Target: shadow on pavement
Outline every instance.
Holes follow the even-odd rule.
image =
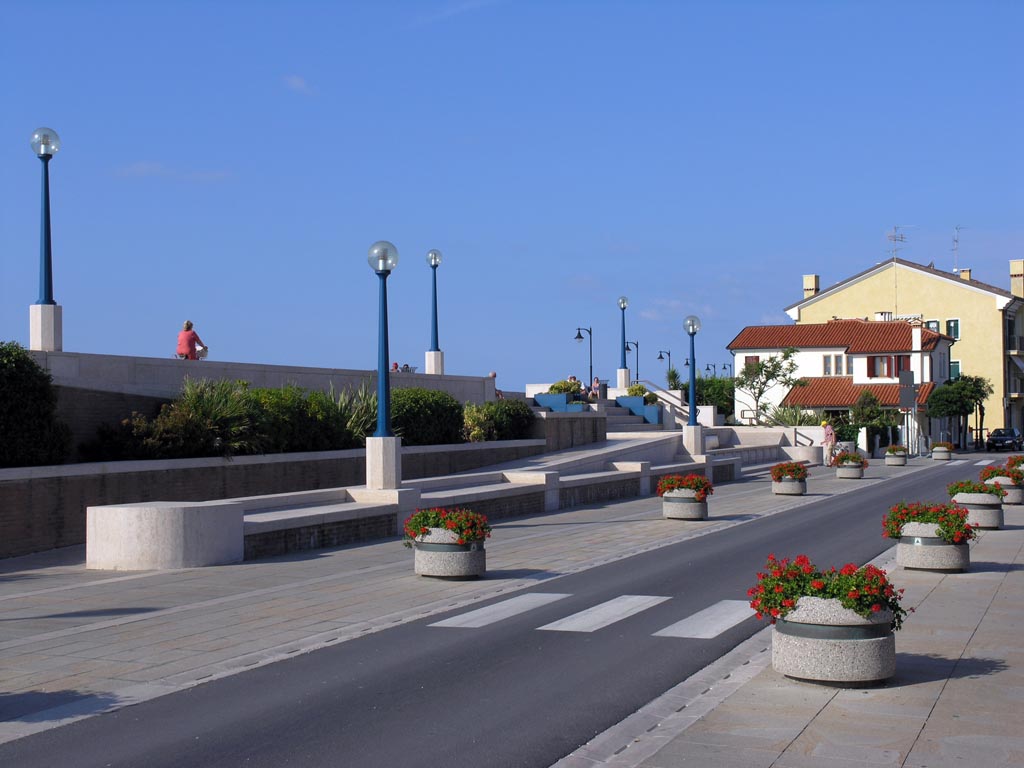
[[[1003,563],[987,561],[975,561],[971,560],[969,572],[973,573],[978,572],[1015,572],[1024,570],[1024,564],[1014,563]]]
[[[1009,669],[1008,663],[1002,659],[996,659],[965,657],[956,660],[932,654],[921,654],[897,652],[897,671],[895,676],[888,681],[886,687],[932,682],[950,679],[963,679],[998,674]]]
[[[119,697],[111,694],[98,694],[73,690],[60,690],[51,692],[37,691],[30,691],[15,693],[0,693],[0,721],[41,722],[64,719],[75,714],[83,714],[89,712],[101,712],[121,702]]]

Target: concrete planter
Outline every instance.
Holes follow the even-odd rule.
[[[836,466],[836,477],[842,479],[859,479],[864,477],[864,469],[862,465],[858,464],[840,464]]]
[[[897,453],[895,454],[885,454],[885,466],[905,466],[907,463],[907,453]]]
[[[677,489],[663,493],[662,500],[663,517],[667,519],[690,520],[703,520],[708,518],[708,506],[707,501],[696,501],[696,491],[688,489]]]
[[[798,480],[794,478],[784,477],[779,481],[772,481],[772,493],[776,495],[788,495],[801,496],[806,494],[807,490],[807,485],[806,480]]]
[[[906,523],[901,530],[901,537],[897,544],[897,564],[905,568],[927,570],[960,572],[967,570],[971,562],[968,543],[954,544],[948,543],[938,537],[936,523]]]
[[[416,575],[444,578],[471,578],[484,576],[486,569],[486,554],[483,541],[475,541],[462,545],[456,544],[457,538],[452,532],[441,528],[431,528],[429,533],[420,537],[413,543],[414,553],[414,571]]]
[[[772,665],[777,672],[796,679],[827,683],[875,683],[892,677],[895,672],[895,637],[891,628],[892,614],[887,610],[866,618],[843,606],[838,600],[802,596],[793,611],[774,625],[772,644]]]
[[[932,459],[938,461],[949,461],[951,458],[951,451],[944,448],[932,448]]]
[[[998,483],[1003,490],[1006,491],[1006,495],[1002,500],[1002,505],[1019,505],[1024,504],[1024,487],[1018,485],[1014,485],[1011,478],[1003,476],[1004,477],[995,477],[985,480],[986,484],[994,484]]]
[[[967,521],[972,527],[987,529],[997,529],[1002,527],[1004,523],[1004,518],[1001,499],[997,495],[986,493],[958,493],[952,497],[952,502],[967,509],[969,513]]]

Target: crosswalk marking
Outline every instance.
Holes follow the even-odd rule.
[[[985,460],[976,462],[975,466],[987,466],[993,463],[995,461],[992,459],[987,459]]]
[[[755,614],[746,600],[723,600],[655,633],[654,636],[680,638],[711,639]]]
[[[633,595],[623,595],[552,623],[539,627],[540,630],[579,632],[592,632],[641,612],[669,599],[670,597]]]
[[[530,593],[517,596],[501,602],[460,615],[431,624],[436,627],[455,627],[478,628],[572,596],[568,594],[554,593]]]
[[[968,463],[967,460],[963,459],[959,459],[957,460],[952,460],[948,462],[948,465],[953,466],[960,465]]]

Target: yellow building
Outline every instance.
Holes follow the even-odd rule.
[[[1024,430],[1024,298],[1024,260],[1010,260],[1009,291],[974,280],[968,268],[952,273],[896,258],[881,263],[823,290],[819,289],[819,275],[803,275],[804,298],[784,310],[797,323],[823,323],[835,318],[861,318],[875,320],[920,319],[925,327],[956,338],[950,368],[951,379],[961,375],[982,376],[991,382],[995,393],[984,403],[986,428],[1012,426]]]

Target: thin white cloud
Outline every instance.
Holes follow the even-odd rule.
[[[186,171],[170,168],[158,162],[146,161],[138,161],[127,166],[122,167],[115,170],[116,175],[123,178],[161,178],[200,183],[217,182],[229,178],[230,174],[226,171]]]
[[[417,17],[413,22],[413,26],[421,26],[440,22],[461,15],[475,11],[504,2],[504,0],[460,0],[456,2],[450,2],[445,4],[437,10]]]
[[[285,85],[288,89],[294,92],[309,96],[314,95],[316,90],[306,79],[299,75],[291,74],[282,78]]]

